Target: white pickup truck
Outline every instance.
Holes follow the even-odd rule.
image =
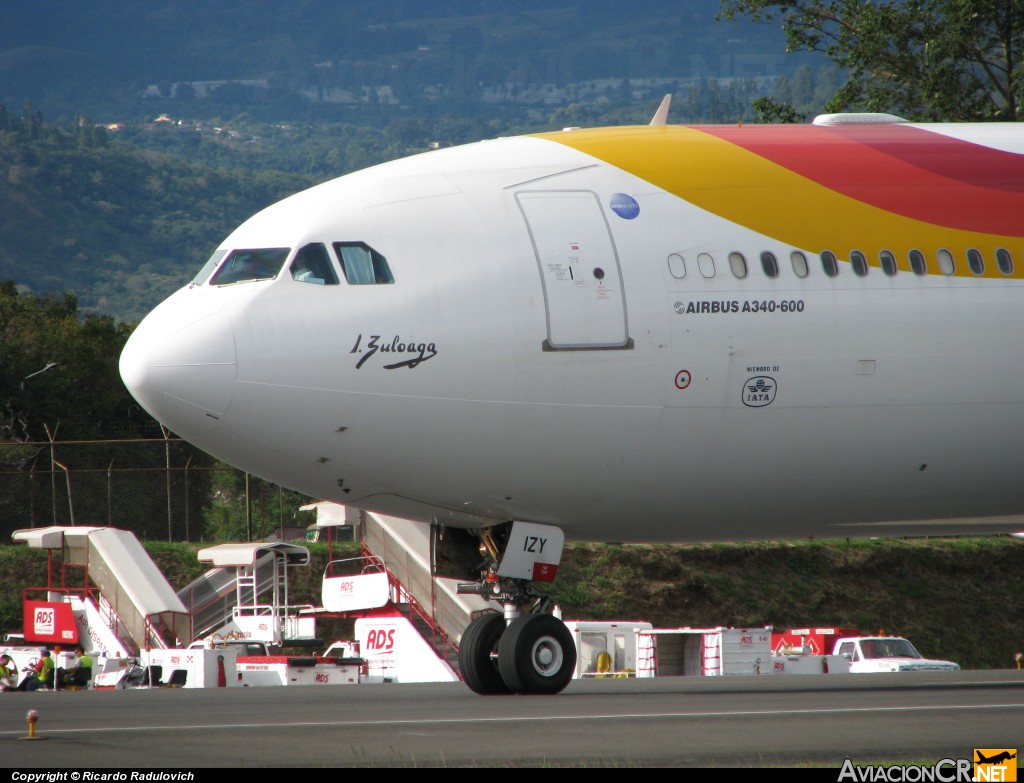
[[[950,661],[925,659],[906,638],[880,636],[878,637],[850,637],[837,639],[832,653],[847,657],[850,662],[850,673],[858,673],[922,671],[953,671],[961,669],[959,665]]]

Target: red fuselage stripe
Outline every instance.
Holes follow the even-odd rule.
[[[991,234],[1020,235],[1024,221],[1024,156],[991,148],[905,125],[875,125],[867,126],[817,126],[809,139],[807,126],[786,126],[758,127],[755,134],[749,128],[729,126],[703,127],[699,129],[765,158],[827,188],[886,211],[938,225]]]

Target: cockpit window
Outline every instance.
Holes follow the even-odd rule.
[[[206,281],[227,253],[227,249],[223,248],[215,251],[193,279],[192,283],[196,285],[200,285]]]
[[[293,279],[302,282],[321,285],[337,285],[339,281],[332,265],[327,251],[324,245],[320,243],[314,243],[305,246],[299,250],[289,268]]]
[[[210,285],[222,285],[248,281],[271,279],[277,276],[290,252],[290,248],[262,248],[233,250],[210,281]]]
[[[384,256],[364,243],[360,242],[334,242],[333,246],[338,256],[343,272],[348,283],[354,285],[393,284],[394,279],[387,261]]]

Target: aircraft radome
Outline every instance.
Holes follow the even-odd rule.
[[[1024,138],[1019,124],[915,124],[887,115],[826,115],[804,126],[668,126],[663,111],[651,126],[575,129],[488,141],[416,155],[328,181],[264,209],[228,236],[194,279],[143,319],[121,356],[121,375],[142,406],[177,434],[230,464],[308,495],[437,525],[449,563],[507,609],[467,628],[461,643],[463,674],[477,692],[556,692],[572,677],[572,641],[534,584],[555,578],[562,539],[647,542],[1020,531],[1024,484],[1020,479],[1024,407]]]

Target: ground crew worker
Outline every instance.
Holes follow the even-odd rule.
[[[0,687],[5,691],[14,690],[17,684],[17,671],[9,655],[4,654],[0,656]]]
[[[19,690],[28,691],[34,691],[51,685],[54,672],[54,662],[48,649],[44,648],[40,651],[40,658],[28,671],[29,673],[18,687]]]
[[[77,645],[73,650],[75,658],[72,666],[64,671],[61,678],[62,683],[69,685],[86,685],[91,678],[93,662],[93,658],[85,653],[85,648],[81,645]]]

